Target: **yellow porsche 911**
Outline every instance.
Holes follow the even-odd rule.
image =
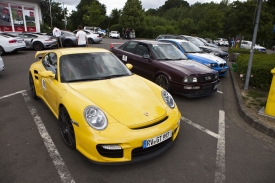
[[[125,66],[115,55],[106,49],[96,48],[67,48],[62,49],[39,51],[36,54],[40,60],[32,64],[29,70],[29,82],[33,98],[43,100],[58,120],[61,135],[66,145],[70,148],[75,148],[92,161],[100,163],[113,163],[134,162],[148,159],[160,154],[169,148],[178,135],[181,115],[171,95],[166,91],[152,82],[130,72],[132,65],[129,64]]]

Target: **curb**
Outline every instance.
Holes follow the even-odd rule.
[[[238,111],[239,115],[243,118],[244,121],[256,129],[265,134],[274,138],[275,138],[275,127],[269,125],[264,123],[256,118],[250,111],[248,111],[243,100],[241,93],[233,71],[232,68],[232,62],[230,65],[230,74],[234,88],[236,98],[239,105],[238,106]]]

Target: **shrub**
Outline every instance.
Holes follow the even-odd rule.
[[[261,89],[265,91],[269,91],[273,75],[272,76],[271,71],[275,66],[275,54],[255,54],[253,57],[251,72],[251,76],[249,82],[252,85]],[[237,73],[245,75],[244,76],[245,79],[246,77],[247,70],[248,66],[248,63],[250,55],[248,54],[241,54],[237,59],[237,70],[236,68]]]

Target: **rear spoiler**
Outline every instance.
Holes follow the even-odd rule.
[[[125,43],[110,43],[110,50],[114,48],[115,47],[117,47]]]
[[[46,50],[43,50],[45,51],[37,51],[35,55],[35,59],[36,58],[40,55],[41,55],[41,58],[45,56],[43,55],[45,55],[50,51]]]

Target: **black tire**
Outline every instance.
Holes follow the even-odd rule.
[[[157,84],[167,91],[170,92],[170,82],[167,76],[163,74],[158,74],[160,75],[157,75],[155,79],[155,83]]]
[[[33,49],[37,51],[39,51],[43,50],[44,46],[41,42],[34,42],[33,45]]]
[[[0,46],[0,49],[1,55],[4,55],[5,53],[4,49]]]
[[[71,122],[71,119],[65,107],[61,107],[60,109],[59,116],[59,129],[63,140],[68,147],[72,149],[75,149],[76,147],[75,135],[73,126]]]
[[[95,41],[91,38],[89,38],[88,41],[89,44],[93,44],[94,42]]]
[[[30,72],[29,75],[29,82],[31,93],[33,99],[37,100],[38,98],[38,96],[37,96],[35,87],[32,74]]]
[[[73,45],[73,41],[69,39],[65,39],[67,40],[64,40],[64,45],[62,46],[67,47],[72,47]]]

